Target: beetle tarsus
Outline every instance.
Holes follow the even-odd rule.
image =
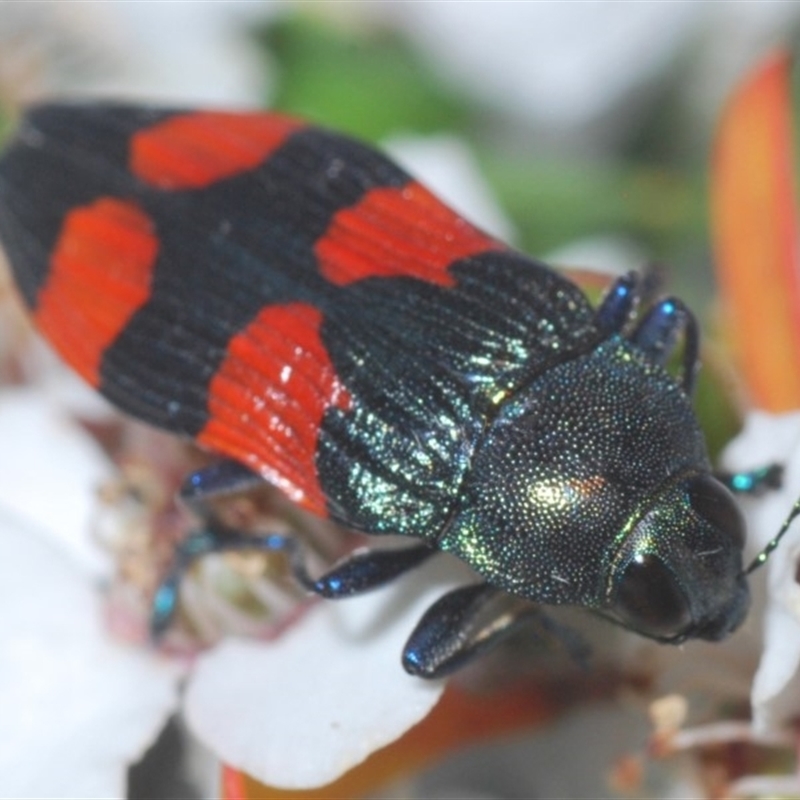
[[[378,588],[402,574],[417,566],[435,553],[434,549],[426,544],[408,548],[389,550],[360,549],[351,554],[314,582],[310,588],[315,593],[330,599],[344,598]]]
[[[407,641],[402,656],[403,667],[410,674],[429,679],[443,677],[457,670],[482,653],[490,649],[519,628],[541,616],[539,607],[485,583],[478,583],[452,590],[441,597],[427,610]]]
[[[174,567],[158,587],[155,593],[151,604],[150,625],[150,635],[152,640],[157,641],[164,635],[172,623],[177,609],[180,581],[185,567],[181,566]]]
[[[606,294],[596,312],[595,317],[596,325],[609,335],[621,332],[631,317],[638,298],[638,290],[639,278],[635,272],[630,272],[615,281]]]
[[[258,475],[236,461],[226,459],[212,463],[189,474],[183,482],[178,494],[182,501],[193,508],[198,504],[203,509],[203,504],[206,499],[248,490],[262,483],[263,479]]]
[[[638,325],[631,336],[631,341],[637,345],[656,363],[664,365],[675,348],[679,333],[684,332],[683,365],[681,379],[684,390],[687,395],[692,393],[699,360],[699,329],[695,316],[687,306],[678,298],[668,297],[663,299],[651,308]]]
[[[746,495],[759,496],[768,491],[780,489],[783,482],[784,467],[780,464],[772,463],[752,470],[733,472],[716,471],[715,476],[733,493]]]

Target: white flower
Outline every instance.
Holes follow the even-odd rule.
[[[797,717],[800,712],[800,588],[797,571],[800,560],[800,522],[791,527],[764,568],[768,574],[767,597],[764,615],[764,642],[763,651],[752,689],[753,718],[756,730],[766,734]],[[748,417],[743,431],[726,451],[726,464],[733,469],[747,469],[771,462],[783,464],[785,469],[782,488],[758,499],[744,502],[749,527],[751,556],[755,556],[777,533],[800,493],[800,412],[776,415],[753,411]]]
[[[422,720],[437,702],[444,687],[444,681],[425,681],[405,674],[400,665],[401,650],[416,621],[446,586],[453,588],[451,564],[432,564],[380,591],[360,597],[317,604],[303,620],[270,645],[248,640],[228,640],[200,659],[188,688],[186,714],[191,729],[225,762],[280,788],[299,789],[326,785]]]
[[[0,472],[0,735],[0,797],[124,797],[125,768],[140,757],[178,704],[178,685],[187,668],[184,660],[170,660],[150,648],[115,642],[105,625],[102,587],[96,576],[105,571],[87,556],[88,508],[100,480],[110,476],[110,466],[89,436],[34,389],[0,391],[0,440],[7,457]],[[432,564],[408,580],[359,599],[315,605],[276,642],[230,640],[198,658],[187,680],[188,727],[226,761],[271,784],[297,788],[326,784],[424,717],[439,698],[444,684],[410,678],[399,665],[402,645],[422,611],[448,583],[441,578],[442,564]]]
[[[125,771],[151,743],[176,705],[180,666],[112,640],[106,633],[96,575],[104,570],[101,561],[88,547],[90,505],[98,482],[111,474],[111,466],[88,436],[35,390],[4,390],[0,395],[0,446],[5,457],[0,461],[0,728],[0,795],[4,797],[124,797]]]

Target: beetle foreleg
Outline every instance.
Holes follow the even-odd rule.
[[[669,297],[660,301],[651,308],[633,332],[630,339],[649,355],[651,359],[659,364],[665,364],[674,349],[679,333],[684,331],[684,339],[682,381],[684,390],[688,395],[692,391],[699,358],[699,329],[693,313],[683,302],[676,298]]]
[[[438,678],[453,672],[475,657],[491,648],[524,624],[542,615],[540,609],[530,602],[514,597],[485,583],[479,583],[456,589],[445,594],[427,610],[409,638],[403,651],[402,662],[405,670],[411,674],[426,678]]]
[[[435,552],[428,544],[395,550],[381,550],[359,549],[345,558],[311,585],[311,590],[324,597],[334,599],[342,598],[378,588],[401,574],[417,566]]]
[[[515,597],[485,583],[478,583],[452,590],[441,597],[427,610],[407,641],[402,656],[403,666],[410,674],[430,679],[446,676],[498,644],[508,636],[524,627],[539,628],[539,635],[555,638],[578,665],[585,668],[590,654],[587,644],[578,633],[554,620],[532,602]]]

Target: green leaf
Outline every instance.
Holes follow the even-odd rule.
[[[277,89],[270,101],[273,107],[292,112],[374,142],[396,131],[432,132],[460,127],[467,117],[467,103],[453,91],[448,89],[398,32],[377,28],[345,30],[321,19],[307,15],[295,14],[277,21],[259,33],[259,38],[276,62],[278,71]]]
[[[705,437],[712,463],[717,464],[720,452],[729,441],[740,431],[742,424],[741,414],[733,396],[731,381],[708,359],[708,353],[705,353],[703,366],[698,375],[696,388],[693,398],[693,405]]]
[[[0,146],[4,141],[11,132],[13,127],[12,117],[1,104],[0,106]]]

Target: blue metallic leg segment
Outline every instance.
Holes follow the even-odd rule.
[[[688,307],[680,299],[669,297],[660,301],[650,309],[631,335],[631,340],[636,344],[656,363],[665,364],[675,347],[679,334],[683,331],[685,336],[683,355],[682,382],[685,394],[692,394],[699,356],[699,331],[696,319]]]
[[[151,619],[151,635],[157,639],[167,630],[174,617],[178,603],[180,582],[186,571],[197,558],[225,551],[244,551],[281,552],[288,556],[293,575],[300,585],[308,591],[327,598],[344,598],[380,587],[399,575],[419,565],[436,551],[426,545],[396,550],[358,551],[343,560],[318,579],[311,579],[306,568],[301,545],[294,538],[276,534],[259,535],[247,534],[210,523],[206,529],[191,534],[176,550],[171,569],[157,590],[153,600]]]
[[[542,613],[537,606],[527,601],[516,598],[483,582],[456,589],[444,595],[428,609],[406,643],[402,658],[403,667],[410,674],[430,679],[445,676],[494,646],[524,625],[541,618]]]
[[[249,535],[227,528],[219,522],[208,501],[212,498],[254,488],[263,482],[262,478],[234,460],[223,460],[209,465],[188,475],[178,493],[179,499],[204,521],[205,527],[192,533],[176,548],[171,568],[154,595],[150,623],[151,635],[156,639],[163,635],[173,620],[178,604],[180,582],[186,571],[195,560],[209,554],[230,550],[261,550],[286,552],[290,559],[292,569],[298,581],[308,589],[312,584],[306,572],[297,543],[290,538],[278,535]]]
[[[714,474],[732,493],[759,496],[769,490],[779,489],[782,485],[783,469],[782,465],[776,464],[770,464],[753,470],[738,472],[718,472]]]
[[[312,584],[311,590],[325,598],[334,599],[344,598],[378,588],[403,573],[417,566],[434,554],[434,550],[426,544],[397,550],[380,550],[360,549],[344,559]]]
[[[611,286],[597,310],[595,316],[595,323],[609,335],[621,332],[629,320],[637,300],[637,289],[639,281],[637,273],[631,272],[620,278]]]
[[[294,578],[307,590],[314,591],[314,582],[307,573],[301,548],[295,539],[278,534],[252,535],[213,525],[205,529],[190,534],[176,549],[171,569],[158,588],[153,600],[150,624],[151,636],[155,639],[160,638],[169,627],[177,610],[180,582],[186,571],[196,559],[213,553],[248,550],[253,551],[285,553],[288,557]]]
[[[192,507],[198,505],[202,508],[203,501],[207,498],[229,494],[254,488],[262,484],[264,479],[234,460],[224,460],[211,464],[192,473],[186,477],[179,491],[179,498]]]

